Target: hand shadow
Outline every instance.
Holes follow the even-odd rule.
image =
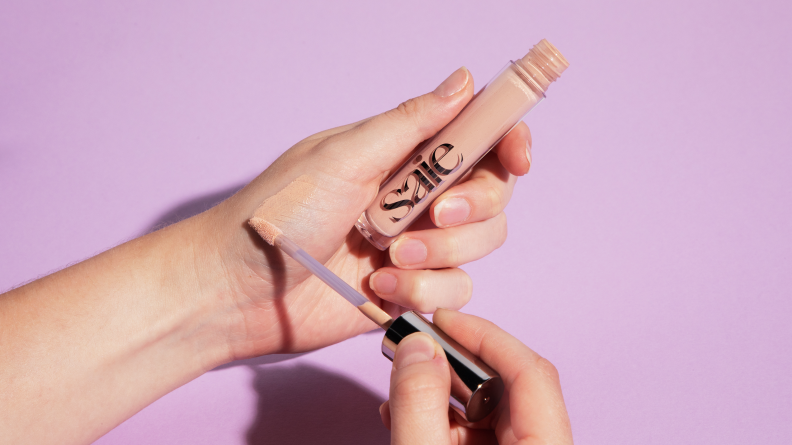
[[[269,443],[284,444],[335,444],[364,443],[368,444],[389,443],[390,435],[379,419],[378,408],[385,400],[347,377],[306,364],[280,367],[261,366],[291,359],[304,354],[278,354],[236,361],[214,368],[219,370],[237,366],[249,366],[256,374],[253,386],[258,395],[257,414],[247,433],[247,444],[254,445]],[[153,222],[143,234],[149,233],[203,212],[226,199],[243,188],[245,183],[188,200],[163,214]],[[261,245],[271,263],[282,263],[282,253],[270,249],[255,235],[254,241]],[[287,339],[291,336],[290,327],[287,323],[284,334]],[[283,286],[282,277],[278,282]]]
[[[152,223],[142,234],[147,234],[196,215],[209,209],[232,196],[247,184],[243,183],[223,189],[219,191],[200,196],[186,201],[165,212]],[[213,370],[218,370],[236,366],[249,365],[257,365],[274,363],[303,355],[304,354],[279,354],[259,357],[231,362],[220,366]],[[283,263],[283,256],[281,252],[265,244],[253,231],[249,230],[252,241],[261,247],[270,262],[276,268]],[[275,292],[279,293],[283,292],[284,280],[283,276],[276,276]],[[290,327],[287,323],[284,327],[284,336],[286,344],[291,341]],[[275,307],[281,313],[286,312],[281,303]],[[245,228],[249,228],[245,222]]]
[[[325,445],[358,443],[365,444],[389,444],[390,433],[382,424],[378,411],[383,399],[357,383],[341,375],[306,364],[299,364],[291,367],[251,367],[256,374],[254,388],[258,395],[257,415],[247,434],[247,445],[276,444],[312,444]]]
[[[155,231],[208,210],[231,196],[244,187],[246,183],[229,187],[216,192],[200,196],[186,201],[165,212],[152,223],[141,235],[144,235]]]

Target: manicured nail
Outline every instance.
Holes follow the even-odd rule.
[[[391,294],[395,292],[397,283],[397,277],[387,272],[377,272],[372,275],[370,282],[370,285],[375,292],[379,294]]]
[[[412,364],[429,361],[435,358],[436,351],[434,341],[428,334],[422,333],[416,333],[408,336],[399,343],[393,364],[396,369],[401,369]]]
[[[441,97],[448,97],[462,90],[467,85],[469,76],[468,70],[465,67],[461,67],[453,73],[434,90],[434,94],[435,94]]]
[[[532,144],[528,141],[526,141],[526,157],[529,164],[529,170],[532,164],[531,145]]]
[[[394,264],[398,266],[408,266],[423,263],[427,257],[427,248],[421,240],[407,238],[409,239],[402,239],[397,241],[390,247],[391,251],[391,258]]]
[[[434,213],[435,221],[439,227],[446,227],[458,224],[467,220],[471,212],[471,207],[467,200],[462,198],[451,198],[441,201],[434,209]]]

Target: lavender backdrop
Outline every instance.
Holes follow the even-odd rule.
[[[792,301],[792,131],[791,3],[717,0],[512,2],[217,2],[193,1],[79,2],[4,0],[0,6],[0,286],[4,290],[86,258],[163,223],[200,211],[252,178],[292,144],[313,132],[365,118],[429,90],[460,65],[468,66],[480,86],[511,58],[521,57],[536,41],[547,36],[573,64],[527,120],[534,134],[534,168],[520,184],[508,209],[511,237],[500,251],[465,268],[474,278],[477,291],[467,310],[497,322],[558,365],[578,444],[741,443],[786,444],[792,442]],[[368,334],[292,360],[275,357],[217,369],[166,396],[102,438],[100,444],[386,443],[388,435],[378,420],[377,405],[386,398],[389,364],[379,353],[380,335]]]

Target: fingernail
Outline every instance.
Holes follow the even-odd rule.
[[[526,157],[529,164],[529,170],[532,164],[531,145],[529,141],[526,141]]]
[[[435,221],[439,227],[445,227],[457,224],[467,220],[471,212],[471,208],[466,199],[460,198],[451,198],[441,201],[434,209],[434,213]]]
[[[379,407],[379,412],[381,416],[385,405],[385,403],[389,403],[387,402],[382,403]]]
[[[467,84],[469,75],[468,71],[465,67],[461,67],[453,73],[434,90],[434,94],[435,94],[441,97],[448,97],[462,90]]]
[[[394,264],[398,266],[408,266],[423,263],[427,257],[427,249],[422,241],[415,239],[402,239],[395,242],[391,247],[391,258]]]
[[[428,334],[422,333],[417,333],[408,336],[399,343],[394,360],[394,368],[401,369],[412,364],[429,361],[435,358],[436,352],[433,339]]]
[[[392,274],[385,272],[377,272],[371,276],[370,285],[375,292],[379,294],[391,294],[395,292],[397,283],[397,278]]]

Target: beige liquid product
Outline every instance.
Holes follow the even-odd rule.
[[[473,98],[454,120],[418,148],[404,165],[382,184],[375,200],[359,218],[356,227],[369,241],[381,250],[387,249],[393,241],[427,210],[433,201],[462,177],[537,104],[544,98],[544,94],[551,83],[556,80],[569,64],[553,45],[543,39],[523,58],[515,62],[511,62]]]

